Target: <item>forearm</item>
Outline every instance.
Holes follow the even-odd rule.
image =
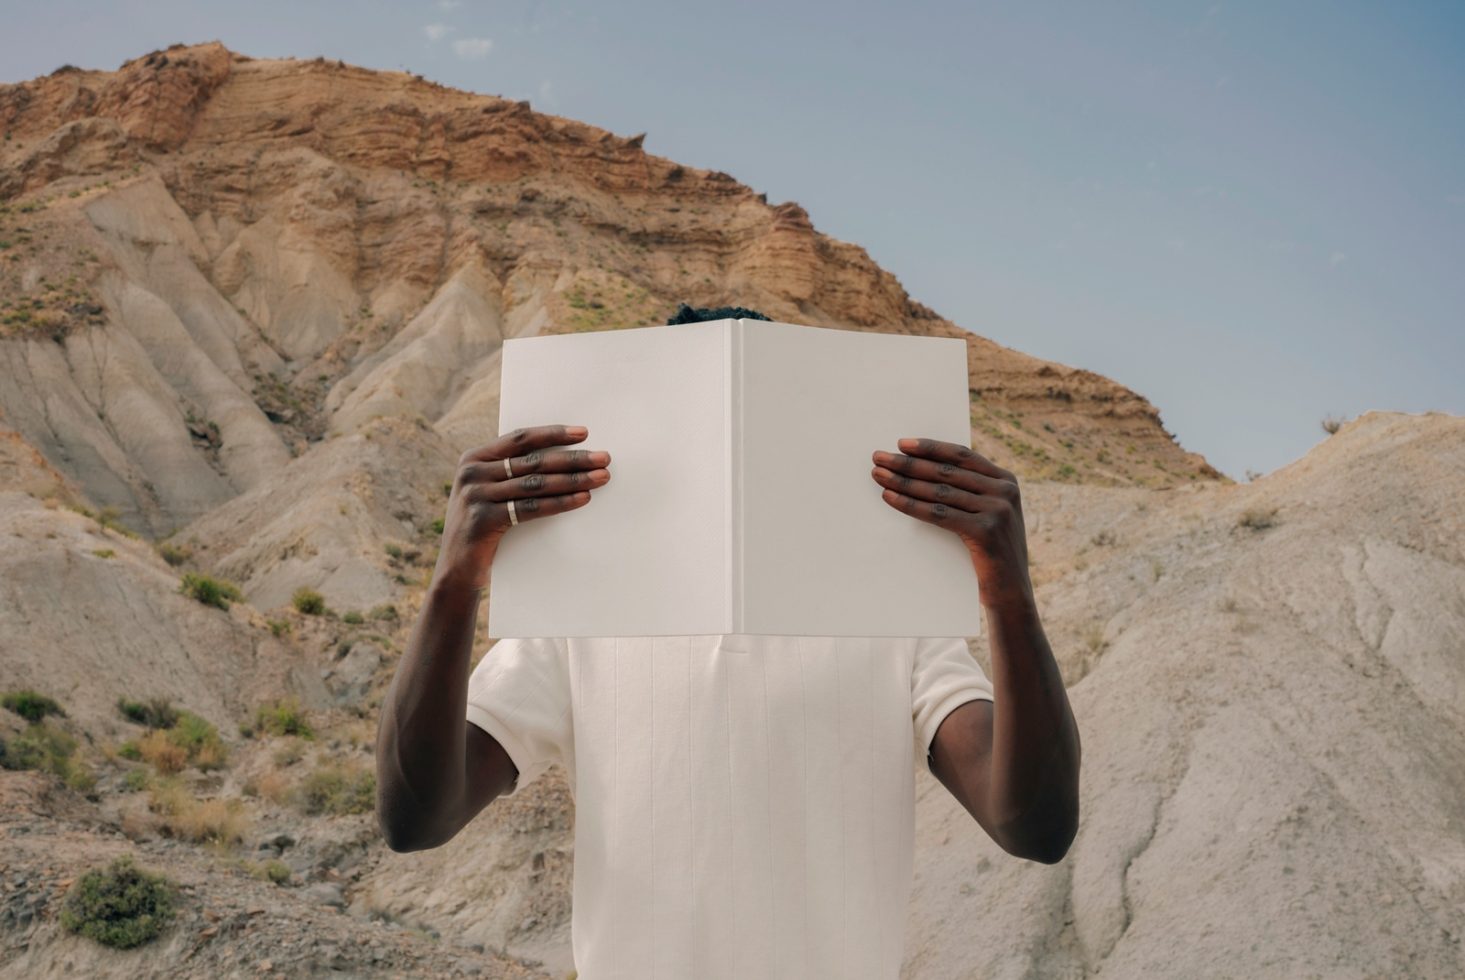
[[[378,811],[381,826],[393,848],[402,849],[449,837],[458,829],[451,824],[466,792],[466,689],[480,592],[435,581],[428,591],[407,646],[383,702],[377,743]]]
[[[989,635],[994,696],[992,753],[990,757],[989,792],[993,822],[1009,849],[1040,854],[1065,852],[1077,828],[1080,740],[1060,672],[1044,634],[1035,602],[1030,595],[985,607]]]

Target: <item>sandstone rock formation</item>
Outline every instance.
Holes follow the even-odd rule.
[[[1042,362],[970,334],[910,298],[861,248],[820,235],[798,204],[772,205],[724,173],[688,168],[645,153],[640,142],[503,99],[451,90],[404,74],[367,71],[327,61],[257,61],[213,44],[155,52],[110,72],[69,69],[26,83],[0,86],[0,281],[4,286],[0,412],[128,526],[162,536],[260,482],[317,439],[355,430],[377,415],[421,416],[459,451],[487,440],[497,429],[497,352],[505,337],[660,323],[683,298],[696,304],[735,299],[785,321],[963,338],[970,349],[974,439],[1025,473],[1073,481],[1158,485],[1221,478],[1200,456],[1179,449],[1146,399],[1093,373]]]

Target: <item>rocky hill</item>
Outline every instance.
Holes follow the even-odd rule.
[[[449,89],[406,74],[369,71],[330,61],[254,60],[214,44],[155,52],[107,73],[66,68],[31,82],[0,86],[0,358],[0,413],[128,527],[161,537],[259,484],[319,440],[355,431],[376,415],[421,418],[459,452],[496,431],[498,350],[505,337],[662,323],[680,299],[703,305],[735,300],[786,321],[964,339],[969,346],[974,438],[1027,474],[1073,481],[1161,486],[1220,477],[1199,455],[1182,451],[1145,398],[1095,374],[1034,359],[968,333],[910,298],[861,248],[823,236],[796,203],[772,204],[725,173],[688,168],[644,152],[641,139],[533,111],[524,103]]]
[[[918,774],[916,886],[907,936],[907,976],[1450,976],[1465,973],[1465,754],[1465,525],[1465,422],[1443,415],[1365,414],[1289,467],[1243,486],[1176,446],[1145,398],[1090,372],[1043,362],[965,332],[914,301],[858,247],[820,235],[797,204],[772,205],[727,175],[652,157],[630,139],[504,100],[326,61],[259,61],[209,45],[156,52],[108,73],[70,69],[0,90],[0,690],[33,689],[65,710],[34,724],[0,708],[0,762],[0,795],[0,975],[397,975],[566,976],[574,813],[560,772],[489,808],[453,842],[427,853],[388,852],[363,804],[379,702],[419,607],[457,454],[496,434],[500,345],[506,337],[659,324],[677,303],[740,303],[797,323],[964,338],[970,351],[973,445],[1023,476],[1034,583],[1084,733],[1084,820],[1073,852],[1052,868],[1006,858],[930,776]],[[129,851],[184,885],[180,915],[154,947],[108,951],[60,928],[60,896],[87,867]],[[203,719],[166,729],[140,720],[155,699]]]

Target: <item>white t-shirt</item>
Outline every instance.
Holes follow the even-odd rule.
[[[928,765],[928,744],[947,713],[969,699],[993,699],[992,686],[961,638],[850,638],[741,635],[675,637],[500,639],[470,673],[466,718],[499,741],[520,772],[510,796],[534,782],[553,761],[565,767],[576,807],[572,910],[572,952],[580,980],[788,977],[897,978],[900,972],[914,852],[914,765]]]

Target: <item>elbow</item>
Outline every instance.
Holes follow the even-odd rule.
[[[440,845],[443,841],[430,838],[407,828],[392,827],[379,820],[379,825],[383,839],[390,850],[399,853],[406,853],[431,849]]]
[[[396,825],[384,819],[382,811],[378,808],[377,817],[377,823],[383,839],[389,849],[394,852],[403,853],[422,849],[413,839],[407,828]]]
[[[997,840],[999,844],[1007,853],[1019,858],[1048,865],[1058,864],[1067,856],[1077,835],[1079,814],[1077,800],[1070,802],[1029,818],[1013,826]]]
[[[1046,835],[1042,837],[1024,841],[1017,845],[1006,847],[1009,853],[1022,859],[1052,866],[1060,862],[1067,856],[1076,835],[1076,831]]]
[[[431,829],[421,819],[415,819],[410,807],[394,805],[392,800],[379,797],[376,808],[376,823],[382,839],[392,852],[403,853],[430,849],[439,845],[445,841],[432,835]]]

